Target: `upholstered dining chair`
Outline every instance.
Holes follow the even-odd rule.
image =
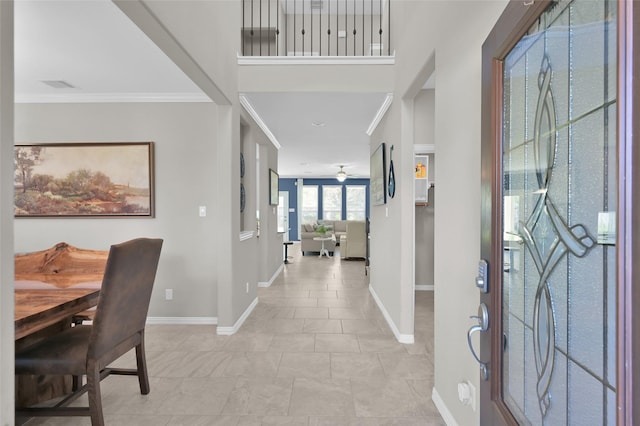
[[[149,304],[163,240],[159,239],[139,238],[111,246],[100,291],[100,296],[92,325],[77,325],[20,350],[15,353],[15,373],[20,374],[86,376],[87,382],[54,406],[45,408],[16,408],[16,415],[25,417],[42,416],[90,416],[93,426],[104,425],[100,386],[100,381],[110,374],[137,375],[142,395],[150,392],[144,348],[144,333]],[[135,347],[137,369],[110,369],[108,365]],[[68,407],[70,403],[85,392],[88,392],[88,407]]]

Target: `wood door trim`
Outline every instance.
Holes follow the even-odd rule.
[[[634,118],[635,111],[640,111],[640,96],[633,96],[640,93],[640,80],[632,78],[640,73],[640,55],[634,51],[634,40],[640,40],[640,9],[634,1],[618,2],[618,130],[619,204],[617,238],[618,255],[617,342],[617,423],[626,425],[637,424],[640,420],[640,405],[640,368],[636,367],[634,361],[640,354],[640,339],[633,339],[634,330],[640,330],[640,315],[634,312],[633,306],[640,306],[640,276],[634,273],[634,265],[640,252],[640,227],[633,225],[640,222],[640,198],[634,190],[634,182],[640,182],[640,149],[633,149],[640,139],[640,126]]]

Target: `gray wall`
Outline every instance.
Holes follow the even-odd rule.
[[[14,93],[13,74],[13,3],[9,1],[0,1],[0,8],[0,345],[1,349],[0,354],[0,425],[10,425],[14,423],[14,300],[12,280],[14,275],[13,248],[13,144],[14,121],[13,100]]]
[[[435,200],[436,192],[434,188],[428,190],[428,206],[415,206],[415,282],[416,286],[434,286],[434,228]],[[419,91],[414,101],[414,120],[415,135],[414,140],[415,144],[421,144],[434,145],[434,123],[435,91],[432,89]],[[429,160],[428,176],[429,182],[434,182],[436,158],[435,154],[428,154]]]
[[[116,104],[16,104],[16,143],[55,142],[110,142],[153,141],[155,145],[155,218],[82,219],[32,218],[15,219],[15,251],[21,252],[45,249],[62,240],[78,247],[106,250],[112,244],[140,236],[158,237],[165,239],[149,314],[153,317],[215,317],[217,313],[217,281],[216,256],[220,247],[215,238],[220,226],[215,219],[215,211],[219,206],[215,171],[217,130],[216,126],[217,108],[213,103],[130,103]],[[164,301],[164,288],[174,288],[174,301]],[[198,216],[198,206],[208,206],[208,216],[203,218]]]
[[[395,142],[394,157],[408,163],[414,155],[404,147],[414,143],[416,130],[414,124],[415,99],[430,73],[430,67],[435,66],[436,76],[434,137],[437,155],[437,168],[435,172],[437,203],[434,214],[435,354],[435,381],[433,398],[448,424],[475,425],[479,423],[478,411],[458,402],[457,383],[468,379],[479,389],[478,366],[467,348],[466,332],[470,325],[469,315],[475,314],[479,301],[478,291],[473,285],[480,244],[480,161],[480,131],[481,45],[507,3],[500,1],[472,1],[394,2],[392,39],[396,48],[396,88],[394,92],[394,102],[372,144],[372,150],[382,140]],[[372,257],[371,282],[401,333],[414,332],[407,324],[407,314],[411,312],[413,280],[406,271],[414,272],[414,264],[407,265],[406,256],[412,259],[415,227],[408,230],[397,222],[414,224],[415,206],[405,210],[399,204],[413,204],[404,196],[413,197],[412,192],[403,190],[411,179],[411,166],[399,176],[400,167],[395,167],[401,191],[391,203],[372,214]],[[383,244],[373,240],[380,233],[392,250],[386,250]],[[403,147],[398,153],[398,143]]]

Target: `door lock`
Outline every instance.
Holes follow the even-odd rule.
[[[485,259],[481,259],[478,264],[478,274],[476,277],[476,285],[482,293],[488,293],[488,263]]]
[[[478,315],[469,317],[476,319],[479,323],[470,327],[467,333],[468,346],[473,356],[480,365],[480,371],[482,380],[488,380],[489,376],[488,367],[487,363],[481,361],[481,360],[473,346],[472,337],[473,333],[487,331],[489,324],[489,316],[487,307],[485,303],[480,303],[478,310]]]

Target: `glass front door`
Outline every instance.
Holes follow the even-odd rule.
[[[505,403],[520,423],[559,425],[615,424],[616,344],[615,334],[616,302],[616,261],[615,230],[617,177],[616,160],[616,2],[576,0],[554,4],[542,16],[505,59],[503,78],[503,250],[504,254],[502,315],[504,336],[503,385]]]
[[[616,245],[615,224],[617,204],[616,127],[616,1],[575,0],[553,2],[503,60],[502,85],[502,270],[502,358],[501,373],[503,401],[518,423],[540,425],[614,425],[616,421]]]

